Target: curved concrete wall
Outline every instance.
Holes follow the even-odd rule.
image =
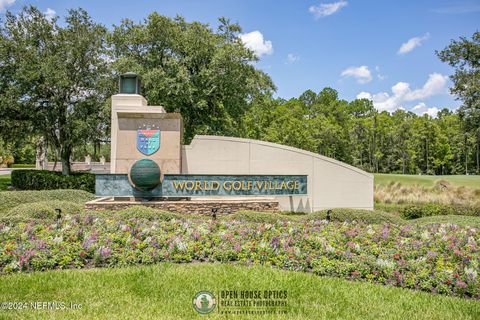
[[[308,196],[281,196],[275,197],[279,202],[281,210],[310,212],[330,208],[348,208],[373,209],[373,175],[354,167],[330,158],[296,148],[255,140],[216,136],[196,136],[189,145],[182,146],[182,174],[277,174],[308,175]]]

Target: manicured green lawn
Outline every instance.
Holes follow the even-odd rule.
[[[0,310],[0,318],[5,319],[196,319],[202,319],[192,308],[192,298],[199,291],[205,290],[213,292],[218,296],[219,290],[287,290],[287,315],[262,315],[255,317],[262,319],[453,319],[477,319],[480,312],[480,302],[476,301],[442,296],[396,288],[325,277],[320,277],[310,274],[276,270],[265,267],[248,267],[218,264],[169,264],[163,263],[159,265],[118,269],[100,269],[41,272],[0,277],[0,301],[52,301],[81,304],[81,310]],[[224,317],[215,311],[204,318],[215,319]],[[246,316],[234,315],[230,319],[247,318],[256,318],[251,315]]]
[[[375,174],[375,185],[384,185],[388,184],[392,182],[398,182],[405,185],[419,185],[429,187],[434,186],[436,181],[445,180],[453,184],[461,185],[467,187],[480,189],[480,176],[452,175],[436,176],[420,175],[412,175],[390,174]]]
[[[11,184],[11,175],[9,174],[7,175],[0,175],[0,191],[2,191],[7,190],[7,189]]]
[[[12,164],[10,168],[14,169],[17,168],[21,169],[30,168],[35,168],[35,164]]]

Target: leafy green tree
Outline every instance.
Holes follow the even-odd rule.
[[[310,90],[305,91],[297,99],[293,98],[288,101],[266,97],[255,100],[251,109],[245,114],[242,128],[239,132],[240,136],[283,144],[314,152],[343,161],[368,171],[375,172],[413,174],[462,174],[468,166],[464,160],[470,159],[474,145],[470,136],[465,140],[465,132],[459,114],[446,109],[441,110],[435,119],[425,114],[420,116],[412,112],[399,109],[392,113],[376,111],[371,101],[364,99],[358,99],[348,102],[338,98],[338,94],[333,88],[325,88],[317,94]]]
[[[208,25],[197,22],[188,23],[182,17],[170,18],[154,12],[144,21],[137,24],[127,19],[115,27],[109,39],[111,44],[115,70],[119,73],[130,71],[142,74],[144,94],[150,103],[164,106],[168,112],[180,112],[183,118],[185,131],[184,140],[188,142],[197,134],[237,135],[244,115],[258,96],[270,94],[275,87],[268,76],[255,68],[253,63],[257,60],[253,52],[245,48],[238,36],[242,29],[236,24],[231,24],[228,19],[221,18],[219,29],[215,33]]]
[[[395,171],[400,171],[403,175],[412,170],[412,165],[411,165],[414,154],[411,141],[411,137],[413,133],[412,119],[414,119],[416,115],[410,112],[399,109],[392,114],[393,125],[392,129],[393,141],[394,145],[393,149],[393,153],[396,160],[395,163],[395,168],[391,168]]]
[[[350,117],[349,122],[350,151],[352,158],[352,164],[366,170],[372,171],[372,168],[369,162],[369,145],[372,134],[372,117],[375,112],[372,102],[366,99],[356,99],[348,104],[348,113]]]
[[[62,163],[62,171],[64,175],[70,174],[70,160],[74,146],[83,143],[85,139],[98,134],[97,130],[107,121],[104,105],[106,99],[110,94],[111,83],[106,56],[105,38],[107,31],[104,27],[94,22],[83,9],[69,10],[64,23],[59,23],[57,17],[51,19],[34,7],[25,7],[19,14],[7,12],[0,30],[0,90],[2,94],[0,100],[0,112],[2,116],[0,131],[5,137],[21,133],[35,133],[43,136],[56,151]]]
[[[480,32],[478,31],[473,34],[471,40],[461,36],[459,40],[452,40],[450,44],[442,51],[436,52],[441,61],[445,62],[455,68],[455,73],[450,77],[454,84],[450,91],[455,95],[464,103],[458,112],[464,122],[465,128],[476,140],[475,146],[476,152],[476,172],[480,175]],[[469,160],[466,160],[467,165]]]

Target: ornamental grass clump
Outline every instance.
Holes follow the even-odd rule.
[[[415,185],[403,185],[397,182],[392,182],[387,185],[381,185],[375,186],[374,193],[374,199],[376,203],[397,204],[431,204],[446,205],[458,207],[473,207],[480,208],[480,189],[475,189],[451,184],[446,181],[440,180],[432,187],[427,187]]]
[[[102,267],[119,267],[142,264],[151,264],[165,261],[181,263],[188,262],[213,262],[236,263],[246,265],[266,265],[281,269],[310,272],[323,276],[332,276],[462,297],[480,299],[480,283],[479,279],[480,253],[479,248],[480,236],[479,229],[451,224],[403,225],[390,223],[372,224],[361,222],[344,222],[315,219],[292,221],[279,219],[273,222],[254,222],[243,220],[215,220],[169,217],[169,219],[126,215],[116,216],[76,214],[62,216],[59,220],[47,221],[34,220],[13,225],[0,224],[0,272],[5,274],[56,269]]]

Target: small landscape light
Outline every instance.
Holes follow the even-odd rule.
[[[214,221],[215,220],[217,219],[217,214],[218,208],[212,208],[211,212],[213,213],[211,215]]]
[[[56,208],[54,209],[57,214],[57,217],[55,218],[59,219],[61,218],[61,214],[62,210],[60,208]]]
[[[328,209],[330,210],[327,210],[326,216],[326,220],[329,221],[331,220],[331,216],[332,210]]]

